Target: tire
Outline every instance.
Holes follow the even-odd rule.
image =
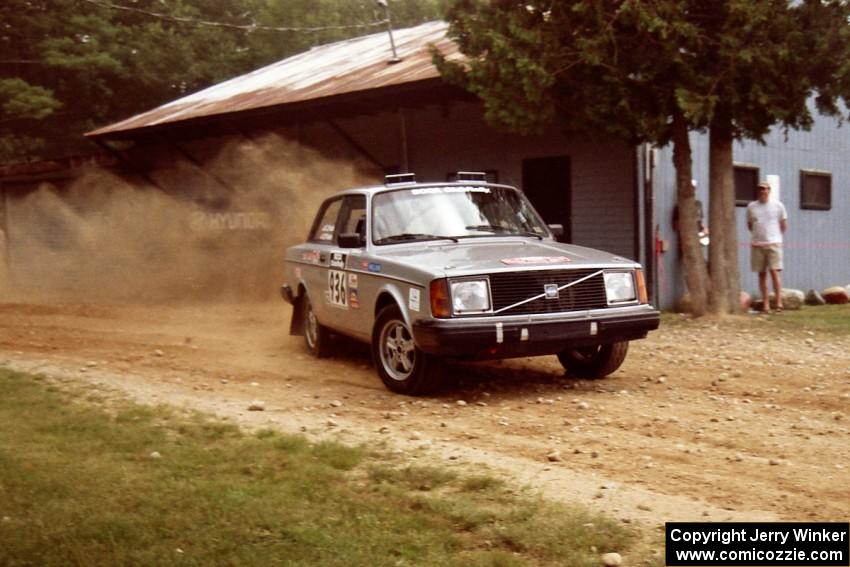
[[[442,384],[442,366],[439,359],[423,352],[415,345],[411,331],[396,304],[383,308],[379,313],[373,328],[371,348],[373,361],[380,377],[384,384],[390,391],[401,394],[414,396],[427,394],[436,391]]]
[[[569,348],[558,354],[558,359],[569,375],[579,378],[586,379],[601,379],[616,371],[622,365],[628,351],[629,341],[618,342],[587,347]]]
[[[305,294],[301,302],[305,343],[311,355],[317,358],[324,358],[330,355],[330,331],[318,321],[313,310],[309,296]]]

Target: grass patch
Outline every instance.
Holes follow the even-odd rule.
[[[839,336],[850,336],[850,304],[840,305],[806,306],[799,310],[788,310],[780,314],[774,314],[766,317],[757,315],[746,314],[725,320],[708,318],[695,320],[678,314],[662,313],[662,325],[672,327],[691,325],[700,322],[721,324],[728,324],[737,328],[760,329],[776,328],[786,330],[806,330],[818,332],[824,332]]]
[[[379,566],[416,565],[439,566],[599,565],[599,554],[609,550],[628,554],[641,540],[617,522],[590,513],[510,493],[499,479],[482,476],[465,477],[438,467],[414,467],[378,459],[365,448],[315,442],[266,430],[251,434],[200,414],[185,415],[166,407],[153,408],[107,400],[108,410],[87,400],[93,392],[65,385],[59,387],[50,380],[0,369],[0,534],[0,564],[5,566],[128,565],[268,565]]]
[[[827,332],[840,335],[850,335],[850,304],[840,305],[806,306],[799,310],[782,312],[784,314],[770,317],[782,328],[800,328],[807,330]]]

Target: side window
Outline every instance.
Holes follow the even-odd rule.
[[[802,209],[828,210],[831,209],[831,196],[832,188],[831,184],[832,178],[831,173],[818,171],[801,170],[800,175],[800,205]]]
[[[745,206],[750,202],[756,200],[758,196],[757,192],[757,188],[759,180],[759,168],[752,166],[734,166],[735,200],[736,206]]]
[[[339,198],[325,203],[317,217],[310,234],[310,241],[328,244],[334,242],[336,237],[336,230],[337,222],[342,203],[342,199]]]
[[[342,212],[340,220],[341,233],[359,233],[363,239],[365,239],[366,221],[366,200],[364,195],[356,195],[354,196],[347,196],[344,201]]]

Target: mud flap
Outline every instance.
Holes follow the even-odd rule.
[[[303,308],[302,306],[304,294],[299,295],[294,301],[289,333],[291,335],[304,335],[304,319]]]

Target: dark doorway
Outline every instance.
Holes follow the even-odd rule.
[[[522,186],[524,192],[547,224],[561,224],[564,228],[564,236],[558,239],[565,242],[572,242],[571,217],[571,172],[569,156],[553,156],[541,158],[525,159],[522,163]]]

